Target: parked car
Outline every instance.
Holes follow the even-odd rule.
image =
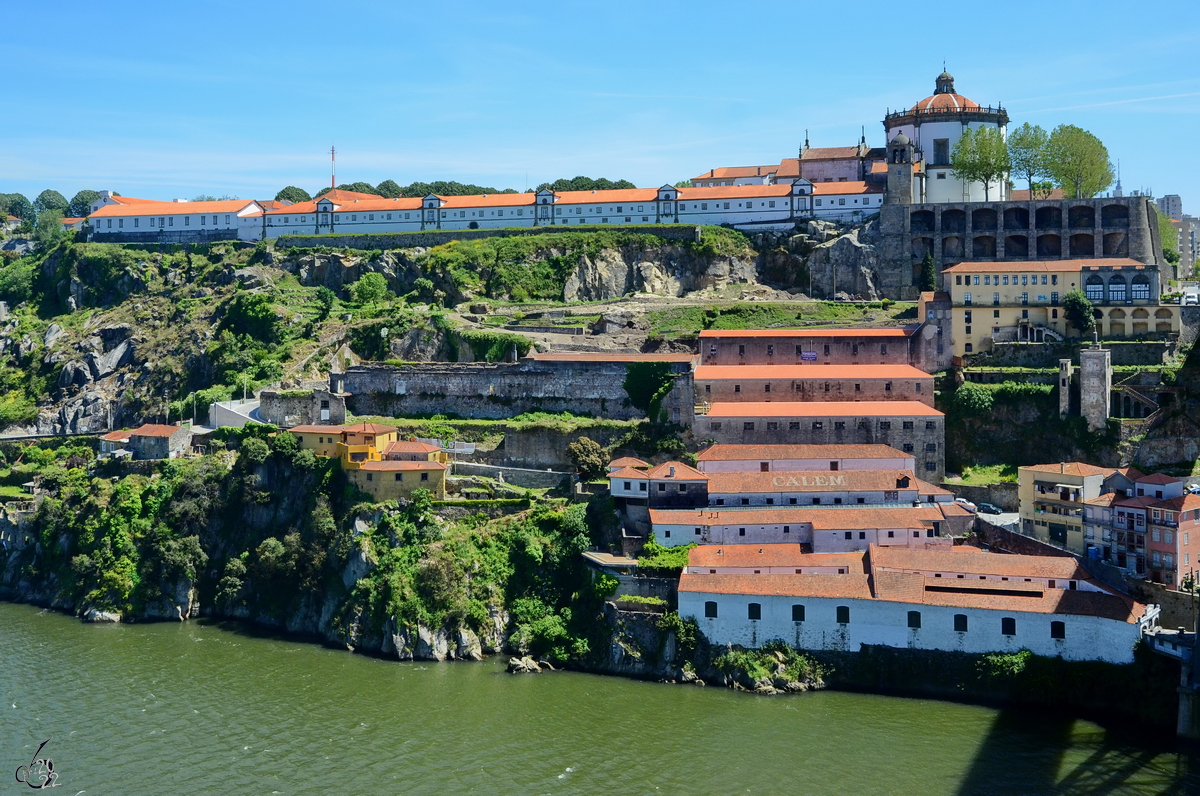
[[[977,511],[977,506],[972,502],[964,498],[958,497],[953,501],[965,509],[973,513]]]
[[[1186,293],[1183,298],[1183,305],[1193,305],[1200,304],[1200,294],[1194,293]]]
[[[978,511],[982,513],[994,515],[998,515],[1003,513],[1001,509],[992,504],[984,502],[979,504]]]

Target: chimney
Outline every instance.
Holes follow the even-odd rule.
[[[667,477],[674,478],[675,476],[675,468],[674,466],[670,466],[669,471],[669,476]]]

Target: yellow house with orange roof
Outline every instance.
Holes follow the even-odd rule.
[[[358,423],[341,426],[301,425],[288,430],[298,438],[300,448],[311,450],[317,455],[338,459],[350,482],[377,501],[408,498],[414,489],[427,489],[438,499],[444,499],[446,494],[447,455],[440,448],[420,442],[398,440],[399,432],[397,428],[373,423]]]

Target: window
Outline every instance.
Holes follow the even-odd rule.
[[[823,421],[813,421],[811,425],[812,425],[812,430],[823,430]]]
[[[954,627],[954,631],[959,632],[968,632],[968,619],[967,615],[961,614],[956,614],[953,619]]]
[[[668,486],[664,483],[660,483],[656,486],[658,486],[658,491],[661,492],[665,492],[666,490],[666,486]]]
[[[836,621],[840,624],[848,624],[850,621],[850,608],[847,606],[837,606],[836,611]]]
[[[941,139],[934,139],[933,146],[933,164],[938,165],[950,164],[950,156],[949,139],[943,138]],[[938,173],[940,178],[942,173]]]
[[[743,431],[753,431],[755,426],[754,421],[743,422]]]
[[[891,421],[879,421],[879,430],[891,430]]]
[[[1050,634],[1052,639],[1065,639],[1065,622],[1061,621],[1051,621]]]
[[[925,462],[925,470],[928,472],[933,472],[937,470],[936,462],[930,461]]]
[[[903,430],[914,430],[914,421],[902,421],[902,426]],[[920,386],[918,383],[917,387],[919,388]]]
[[[757,603],[748,603],[748,620],[761,620],[761,604]]]
[[[704,610],[706,618],[718,618],[718,607],[716,601],[706,601]]]
[[[788,428],[794,431],[800,429],[800,421],[789,421]]]
[[[934,430],[936,427],[936,421],[927,421],[925,426],[926,430]]]
[[[907,611],[907,625],[909,628],[918,629],[921,627],[921,615],[919,611]]]
[[[914,447],[913,443],[903,443],[903,451],[909,453],[914,452]]]
[[[373,474],[371,473],[367,473],[366,476],[366,480],[370,482],[371,481],[373,481]]]
[[[972,294],[969,292],[964,293],[964,303],[967,307],[972,305]]]
[[[403,473],[396,473],[395,476],[395,481],[399,482],[403,481]]]
[[[834,421],[834,430],[837,431],[845,430],[845,421]]]
[[[1021,294],[1021,303],[1024,305],[1028,305],[1029,301],[1029,295],[1026,291]]]
[[[1001,631],[1003,635],[1012,636],[1016,636],[1016,622],[1015,618],[1005,617],[1001,621]]]
[[[797,622],[805,621],[805,606],[800,604],[794,604],[792,607],[792,621]]]
[[[429,473],[427,472],[422,472],[421,475],[420,480],[423,482],[427,482],[429,479]]]

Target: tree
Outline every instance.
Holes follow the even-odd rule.
[[[246,335],[265,343],[275,342],[279,335],[279,320],[268,296],[261,293],[252,294],[243,292],[237,294],[231,303],[222,324],[223,328],[230,329],[235,335]]]
[[[388,292],[388,286],[386,278],[381,274],[372,272],[364,275],[350,286],[350,291],[354,300],[361,304],[373,304],[385,298]]]
[[[612,181],[605,178],[595,179],[580,175],[570,179],[559,179],[553,182],[543,183],[537,187],[538,191],[549,189],[557,192],[564,191],[584,191],[622,189],[632,189],[637,187],[627,180]]]
[[[69,203],[60,193],[52,189],[46,189],[39,194],[34,203],[34,209],[38,215],[47,210],[56,210],[62,213],[67,210]]]
[[[922,266],[920,282],[920,290],[924,292],[936,291],[938,288],[938,275],[935,262],[931,251],[927,250],[922,262]]]
[[[1064,315],[1068,323],[1082,333],[1086,333],[1094,327],[1094,308],[1091,302],[1081,290],[1073,290],[1066,293],[1063,298]]]
[[[26,221],[32,221],[36,216],[33,205],[26,197],[19,193],[3,194],[3,205],[0,209],[7,214]]]
[[[275,197],[275,201],[285,201],[295,203],[307,202],[312,200],[311,195],[301,188],[292,185],[288,185],[277,193]]]
[[[330,315],[336,299],[336,294],[329,288],[325,286],[321,286],[317,288],[317,297],[321,307],[317,320],[320,322],[326,320]]]
[[[582,437],[568,444],[567,451],[578,471],[581,479],[586,482],[601,479],[606,472],[607,464],[603,449],[598,443],[587,437]]]
[[[91,211],[91,204],[100,198],[100,194],[97,191],[84,189],[80,191],[72,198],[66,211],[66,217],[81,218],[88,216]]]
[[[670,362],[633,362],[626,365],[627,374],[623,386],[631,404],[645,413],[653,425],[664,421],[661,405],[673,386],[675,378]]]
[[[340,184],[336,186],[338,190],[375,195],[378,195],[374,187],[368,183],[364,182],[355,182],[347,184]]]
[[[968,128],[956,144],[951,155],[951,165],[955,177],[966,182],[982,182],[985,190],[985,201],[989,199],[991,182],[1004,177],[1009,171],[1009,160],[1008,151],[1002,136],[997,128],[987,126],[972,130]]]
[[[1043,128],[1026,122],[1022,126],[1008,133],[1008,151],[1012,172],[1026,180],[1030,193],[1030,199],[1035,198],[1035,192],[1040,180],[1044,180],[1048,175],[1046,159],[1049,136]]]
[[[689,179],[690,180],[684,180],[674,183],[674,187],[679,188],[688,188],[693,187],[693,182]]]
[[[64,236],[62,225],[63,217],[61,211],[53,209],[44,210],[38,215],[34,238],[42,251],[47,251],[55,246]]]
[[[1047,170],[1067,197],[1079,199],[1093,197],[1112,183],[1114,176],[1107,149],[1099,139],[1089,132],[1073,125],[1059,125],[1049,136],[1046,152]]]
[[[240,453],[250,465],[257,466],[265,462],[270,453],[270,450],[266,442],[256,437],[251,437],[242,441],[240,448]]]
[[[375,191],[377,194],[385,198],[399,198],[403,195],[401,187],[395,181],[388,179],[376,186]]]

